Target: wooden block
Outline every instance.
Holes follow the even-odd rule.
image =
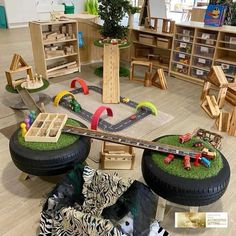
[[[102,97],[103,103],[119,103],[120,101],[120,93],[119,72],[119,68],[120,58],[119,49],[118,45],[104,45],[104,52],[103,73],[103,93]]]
[[[145,75],[144,86],[147,87],[151,87],[152,85],[152,80],[151,82],[152,76],[153,75],[149,72],[146,72]]]
[[[224,88],[220,88],[217,99],[217,102],[219,106],[219,108],[222,108],[224,106],[225,100],[226,95],[227,91],[228,88],[222,87]]]
[[[24,181],[30,178],[29,174],[25,173],[26,172],[21,172],[20,177],[19,175],[19,180]]]
[[[229,133],[228,131],[229,135],[234,136],[236,136],[236,105],[233,110],[232,114],[231,118],[232,117],[230,122]]]
[[[213,66],[208,76],[208,79],[207,80],[211,83],[215,85],[220,88],[224,87],[228,87],[228,81],[221,67],[222,66]]]
[[[206,81],[203,86],[202,94],[201,95],[200,100],[201,104],[205,99],[206,95],[209,95],[209,91],[211,86],[211,83],[207,81]]]
[[[215,118],[219,116],[220,115],[220,111],[218,105],[214,96],[211,96],[207,95],[205,99],[201,105],[201,106],[211,118]]]
[[[220,114],[218,118],[216,119],[216,123],[217,129],[221,132],[228,132],[230,126],[231,114],[228,112],[220,112]]]
[[[153,75],[152,80],[152,85],[153,85],[164,90],[168,89],[167,88],[167,84],[165,76],[164,71],[163,69],[157,69],[156,73]]]

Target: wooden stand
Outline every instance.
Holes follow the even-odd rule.
[[[103,72],[103,103],[119,103],[120,101],[120,94],[119,73],[119,66],[120,58],[119,49],[118,45],[114,45],[110,44],[111,45],[104,45],[104,51]]]
[[[26,80],[26,77],[25,79],[21,79],[13,81],[12,75],[18,72],[21,72],[26,71],[26,72],[30,79],[33,79],[33,75],[32,66],[29,66],[20,55],[16,54],[14,54],[10,67],[10,70],[6,71],[5,72],[5,73],[7,80],[8,85],[14,88]]]
[[[116,144],[108,142],[103,142],[103,144],[101,154],[101,168],[104,169],[133,169],[134,162],[135,158],[135,153],[134,155],[133,147],[129,146]]]
[[[145,78],[146,76],[150,76],[150,75],[152,72],[152,64],[151,62],[143,61],[135,61],[137,60],[131,62],[130,73],[130,80],[134,81],[138,81],[143,83],[144,81],[144,79],[142,79],[134,77],[134,69],[135,65],[143,66],[147,67],[148,71],[146,72],[150,73],[146,75],[145,73]],[[147,79],[149,79],[148,77]]]
[[[163,69],[157,69],[156,73],[153,75],[152,80],[152,85],[162,89],[165,90],[167,89],[167,84],[165,76],[164,71]]]
[[[174,31],[175,23],[176,22],[169,19],[162,19],[163,21],[162,28],[162,32],[164,33],[168,33],[172,34]]]

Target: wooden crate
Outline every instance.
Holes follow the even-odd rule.
[[[129,146],[116,144],[108,142],[103,142],[101,154],[101,168],[104,169],[133,169],[134,159],[135,161],[135,155],[133,149],[133,147]]]
[[[154,45],[155,43],[155,37],[151,35],[143,34],[139,34],[139,42],[145,44]]]
[[[157,47],[168,49],[171,48],[171,40],[166,38],[159,38],[158,36],[157,41]]]
[[[51,113],[40,113],[35,120],[28,131],[27,132],[25,136],[25,141],[36,142],[57,142],[61,134],[61,130],[64,126],[67,120],[67,115],[65,114]]]

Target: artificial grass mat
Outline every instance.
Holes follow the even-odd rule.
[[[45,89],[49,86],[49,81],[45,79],[43,79],[43,83],[44,83],[42,87],[35,89],[27,89],[29,93],[32,93],[41,91]],[[19,89],[19,90],[22,89],[21,85],[18,85],[15,90],[12,86],[11,86],[7,84],[5,88],[6,90],[7,91],[11,93],[18,93],[17,89]]]
[[[130,71],[129,73],[129,69],[125,68],[127,67],[120,66],[119,73],[119,77],[129,77]],[[102,78],[103,76],[103,66],[102,66],[100,67],[99,67],[94,70],[94,74],[97,75],[97,76]]]
[[[183,157],[175,157],[170,164],[165,164],[163,160],[167,155],[167,154],[157,152],[153,152],[152,155],[152,159],[156,165],[164,171],[172,175],[180,177],[196,179],[204,179],[210,177],[216,176],[223,166],[221,155],[219,151],[211,146],[212,145],[205,141],[200,140],[204,143],[203,144],[203,146],[207,148],[216,152],[216,156],[214,160],[211,161],[211,164],[209,168],[206,167],[201,164],[197,167],[193,165],[193,160],[191,160],[191,168],[189,171],[183,168]],[[164,136],[157,140],[157,142],[167,144],[183,147],[190,148],[194,150],[199,150],[199,151],[204,147],[192,147],[193,143],[197,141],[199,141],[199,139],[198,139],[194,137],[189,141],[183,144],[179,143],[178,135],[173,135],[169,136]]]
[[[56,143],[48,142],[50,143],[44,142],[46,143],[38,142],[25,142],[24,138],[21,136],[21,132],[19,129],[18,136],[18,143],[25,147],[34,150],[42,151],[46,151],[57,150],[62,149],[72,144],[78,140],[80,136],[76,135],[64,133],[61,133],[60,137]],[[80,125],[81,124],[77,121],[73,119],[68,118],[66,123],[67,125],[71,125],[79,127]]]

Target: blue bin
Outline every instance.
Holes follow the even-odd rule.
[[[4,6],[0,6],[0,28],[5,28],[6,30],[7,26],[7,23],[5,10]]]

